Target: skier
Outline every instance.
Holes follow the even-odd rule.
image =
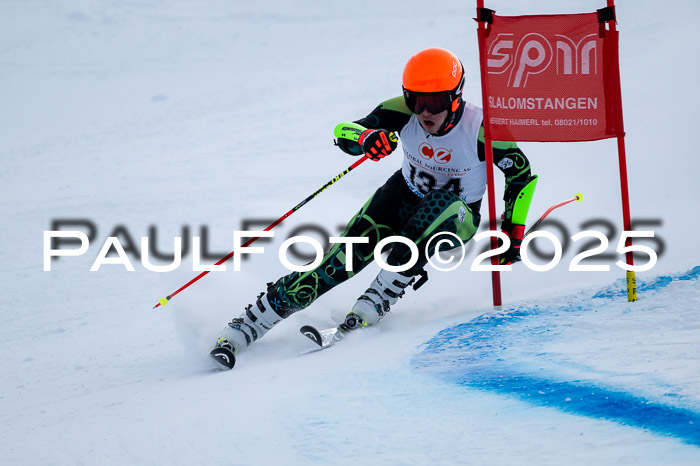
[[[343,151],[354,156],[363,155],[376,162],[392,153],[398,146],[397,133],[401,138],[404,155],[402,166],[375,193],[349,222],[342,237],[369,237],[369,243],[352,245],[352,254],[348,255],[344,244],[336,243],[324,256],[321,264],[312,271],[291,273],[268,285],[265,291],[221,332],[214,349],[225,348],[236,354],[263,336],[279,322],[309,305],[320,296],[357,273],[373,260],[373,251],[378,242],[389,236],[400,235],[414,242],[419,252],[418,262],[405,272],[391,272],[383,269],[354,304],[339,329],[345,333],[380,321],[403,294],[407,286],[421,274],[422,282],[426,277],[423,269],[435,249],[425,252],[426,242],[438,232],[453,232],[465,243],[475,234],[480,222],[480,206],[487,182],[481,109],[463,100],[462,94],[465,78],[463,65],[453,53],[439,48],[429,48],[411,56],[403,72],[403,95],[383,102],[366,117],[355,122],[365,127],[357,143],[341,138],[335,144]],[[493,142],[494,162],[505,175],[505,209],[501,229],[511,240],[510,249],[499,258],[500,264],[510,264],[520,260],[519,250],[524,234],[524,224],[538,176],[532,175],[528,160],[514,142]],[[386,262],[392,266],[407,264],[412,254],[408,245],[397,242],[393,246]],[[346,272],[346,263],[352,261],[352,272]],[[452,239],[453,248],[461,245]]]

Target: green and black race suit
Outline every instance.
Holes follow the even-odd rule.
[[[476,232],[480,222],[481,199],[486,189],[485,152],[481,110],[465,101],[460,105],[454,127],[443,136],[428,135],[405,105],[401,96],[382,103],[367,116],[355,122],[367,128],[381,128],[399,133],[404,155],[401,169],[392,175],[351,219],[342,236],[369,238],[369,243],[353,245],[351,257],[347,256],[345,244],[335,244],[325,255],[321,264],[309,272],[294,272],[271,284],[268,290],[270,301],[279,315],[285,317],[309,305],[322,294],[356,274],[374,260],[374,247],[385,237],[398,235],[409,239],[418,247],[419,255],[417,263],[403,274],[410,276],[419,273],[435,250],[436,241],[429,242],[435,234],[445,232],[453,233],[466,243]],[[514,142],[493,142],[494,164],[505,174],[505,221],[511,221],[514,209],[523,222],[529,206],[529,197],[516,208],[518,196],[525,186],[536,181],[536,176],[532,176],[529,161]],[[403,243],[394,243],[386,262],[391,265],[407,264],[411,256],[411,249]],[[341,140],[337,143],[343,151],[358,156],[363,152],[357,143]],[[446,236],[453,248],[459,246],[457,241]],[[352,260],[352,271],[347,271],[347,262]]]

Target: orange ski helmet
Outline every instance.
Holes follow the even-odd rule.
[[[404,99],[409,109],[415,113],[421,113],[425,108],[434,115],[448,109],[450,113],[456,112],[460,104],[462,91],[465,79],[463,66],[459,59],[450,51],[440,48],[428,48],[417,53],[410,58],[404,69],[402,83]]]

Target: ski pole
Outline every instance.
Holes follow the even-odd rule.
[[[354,163],[290,210],[274,222],[265,228],[263,231],[269,231],[302,207],[326,189],[365,161],[368,158],[363,155]],[[361,133],[366,129],[359,124],[351,123],[339,123],[334,130],[334,135],[339,138],[348,139],[357,142]],[[208,274],[211,271],[204,271],[198,275],[181,287],[169,295],[160,299],[153,309],[164,306],[175,296]],[[219,260],[215,265],[220,265],[233,257],[234,253],[233,251],[226,256]],[[247,247],[261,237],[252,237],[240,247]]]
[[[581,202],[583,200],[583,196],[581,193],[577,193],[573,198],[554,205],[549,208],[533,225],[526,233],[524,236],[528,235],[539,226],[542,221],[554,210],[560,207],[575,201]]]

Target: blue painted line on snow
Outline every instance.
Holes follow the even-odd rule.
[[[649,291],[657,291],[667,286],[673,281],[685,281],[697,279],[700,274],[700,267],[699,265],[686,274],[675,276],[660,276],[648,282],[638,282],[637,287],[638,293],[643,293]],[[626,297],[627,293],[625,279],[620,279],[613,285],[594,294],[592,298],[611,298]]]
[[[529,335],[537,334],[539,341],[558,337],[546,322],[538,324],[538,317],[544,316],[558,318],[559,314],[591,312],[592,302],[589,300],[560,307],[535,306],[518,308],[503,314],[481,316],[471,321],[444,329],[426,343],[424,350],[413,359],[414,366],[460,385],[510,395],[531,403],[585,416],[608,420],[678,438],[688,443],[700,446],[700,413],[692,410],[654,402],[624,391],[614,390],[588,382],[577,380],[564,380],[560,374],[536,374],[537,367],[525,368],[526,363],[508,357],[509,346],[514,345],[525,331]],[[647,283],[638,283],[638,290],[657,291],[677,280],[696,280],[700,275],[700,267],[696,267],[689,273],[677,276],[661,276]],[[595,293],[594,298],[611,299],[620,297],[618,286]],[[536,360],[536,349],[528,348]]]

